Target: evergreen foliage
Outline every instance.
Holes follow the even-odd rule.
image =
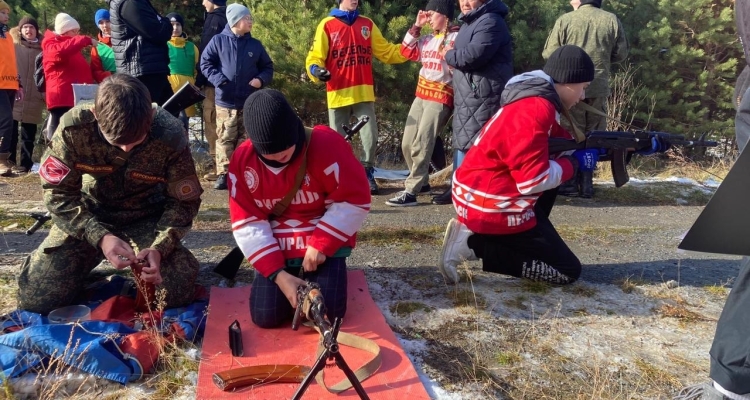
[[[732,87],[745,61],[736,35],[732,0],[613,0],[604,2],[604,9],[615,13],[623,23],[632,49],[626,62],[636,68],[635,83],[641,85],[639,97],[647,99],[625,113],[623,119],[634,115],[637,122],[652,129],[692,135],[707,132],[730,137],[733,133]],[[324,84],[311,84],[305,75],[304,61],[318,23],[338,2],[334,0],[245,0],[255,18],[253,35],[262,41],[273,58],[276,68],[273,86],[285,92],[308,124],[327,122]],[[514,39],[514,60],[516,73],[543,67],[541,53],[548,33],[557,17],[572,10],[566,1],[552,0],[506,0],[511,11],[507,21]],[[379,126],[382,133],[400,138],[407,112],[413,98],[419,64],[411,63],[391,66],[375,61],[374,66]],[[104,1],[46,0],[13,0],[10,25],[14,25],[23,15],[33,15],[43,25],[52,26],[56,12],[64,11],[75,17],[86,34],[96,34],[93,18],[96,9],[108,7]],[[360,14],[373,19],[388,40],[397,44],[414,21],[418,9],[425,6],[427,1],[410,2],[375,0],[360,0]],[[197,43],[202,29],[204,10],[199,0],[172,1],[151,0],[162,16],[171,11],[180,12],[186,20],[184,30]]]

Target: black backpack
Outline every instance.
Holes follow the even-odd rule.
[[[44,74],[43,63],[43,53],[40,52],[35,58],[35,62],[34,81],[37,88],[40,93],[45,93],[46,89],[46,83]]]

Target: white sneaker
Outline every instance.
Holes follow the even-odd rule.
[[[460,263],[469,260],[477,260],[475,253],[468,247],[468,239],[473,233],[463,224],[454,218],[449,221],[446,229],[440,255],[438,261],[438,266],[443,276],[449,281],[453,283],[458,283],[459,279],[457,268]]]

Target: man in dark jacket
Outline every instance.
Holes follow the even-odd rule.
[[[454,149],[454,170],[458,167],[465,154],[484,125],[500,107],[500,99],[506,83],[513,75],[512,39],[504,18],[509,12],[508,7],[500,0],[460,0],[462,14],[457,18],[463,23],[453,44],[446,46],[444,50],[444,57],[448,65],[455,68],[453,77],[454,97],[453,132],[452,144]],[[434,204],[451,204],[450,188],[444,193],[432,199]]]
[[[110,0],[111,42],[115,57],[117,72],[127,74],[137,78],[146,85],[154,102],[161,105],[172,96],[173,92],[167,77],[170,73],[169,66],[169,54],[167,42],[171,39],[172,31],[172,26],[169,19],[160,16],[149,0]]]
[[[214,188],[220,190],[227,190],[226,176],[232,154],[245,135],[241,111],[247,98],[255,91],[270,84],[273,76],[273,62],[260,41],[250,36],[253,20],[248,8],[239,4],[232,4],[226,8],[227,24],[222,32],[211,39],[201,56],[200,65],[201,71],[216,89],[217,142],[216,160],[217,176]]]
[[[628,44],[622,24],[614,14],[601,10],[602,0],[573,0],[569,3],[575,9],[558,18],[548,37],[542,55],[546,59],[559,47],[570,44],[583,48],[593,61],[596,69],[595,79],[586,90],[586,99],[582,102],[606,114],[606,101],[610,93],[609,82],[611,64],[624,61],[628,53]],[[606,130],[607,122],[604,116],[584,110],[580,104],[570,109],[570,115],[580,131],[584,133],[595,130]],[[560,187],[559,195],[579,195],[586,198],[593,198],[593,171],[584,172],[580,171],[577,177]],[[567,120],[563,119],[563,124],[569,131],[572,127],[567,126]]]
[[[209,147],[209,153],[212,160],[215,159],[216,153],[216,143],[217,139],[216,126],[215,88],[200,71],[199,65],[197,69],[196,85],[202,89],[205,96],[203,103],[203,116],[205,137]],[[201,55],[208,44],[213,37],[221,32],[225,27],[227,23],[226,12],[226,0],[203,0],[202,4],[206,10],[205,19],[199,47]],[[203,177],[209,180],[216,180],[217,176],[215,172],[215,165],[211,161],[210,172]]]

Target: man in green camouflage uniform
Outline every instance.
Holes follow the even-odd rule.
[[[611,64],[622,62],[628,55],[628,44],[622,24],[615,15],[600,9],[602,0],[571,0],[570,4],[575,9],[558,18],[547,39],[542,55],[545,60],[558,48],[564,45],[575,45],[584,49],[594,63],[596,70],[594,79],[586,90],[584,103],[606,114],[606,102],[610,92],[609,81]],[[570,109],[570,115],[579,129],[585,133],[594,130],[606,130],[607,122],[605,117],[583,110],[579,104]],[[580,195],[587,198],[593,197],[593,172],[579,172],[579,176],[561,185],[559,193],[563,195]],[[565,118],[560,118],[565,129],[572,130]]]
[[[182,124],[165,110],[152,106],[147,88],[136,79],[126,75],[115,74],[104,81],[99,87],[95,104],[76,107],[65,114],[44,157],[40,172],[46,205],[52,215],[53,226],[47,238],[23,263],[19,279],[18,304],[21,309],[44,314],[56,308],[71,304],[83,288],[85,278],[104,258],[118,269],[126,268],[140,259],[148,260],[148,266],[143,268],[142,279],[165,288],[167,307],[186,305],[192,300],[199,267],[198,261],[181,243],[199,209],[201,189]]]

